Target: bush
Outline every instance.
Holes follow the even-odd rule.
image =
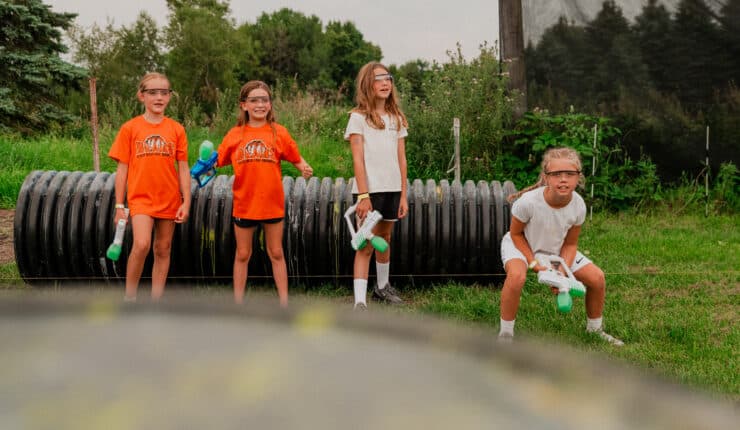
[[[449,170],[454,152],[452,128],[454,117],[460,118],[461,178],[479,180],[505,179],[502,159],[503,149],[502,142],[506,123],[511,117],[511,104],[506,95],[506,82],[502,77],[494,50],[483,45],[479,57],[467,64],[459,49],[456,54],[450,54],[450,62],[443,65],[434,64],[429,72],[424,75],[421,86],[423,95],[413,92],[410,81],[399,79],[399,88],[404,110],[409,121],[409,136],[407,140],[408,178],[432,178],[437,180],[450,177]]]

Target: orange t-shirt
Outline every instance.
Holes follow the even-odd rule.
[[[178,174],[175,167],[176,161],[187,161],[187,138],[184,127],[177,122],[167,117],[158,125],[147,122],[142,115],[129,120],[121,127],[108,154],[114,160],[128,165],[127,190],[127,198],[130,215],[145,214],[155,218],[174,219],[182,200]]]
[[[233,195],[233,217],[257,220],[271,219],[284,217],[285,206],[280,161],[284,160],[294,163],[300,162],[300,154],[296,143],[292,138],[286,128],[276,123],[271,123],[258,128],[253,128],[245,125],[232,128],[226,135],[218,149],[218,165],[222,166],[232,164],[234,172]]]

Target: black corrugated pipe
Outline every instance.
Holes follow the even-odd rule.
[[[114,234],[114,173],[34,171],[26,177],[18,196],[14,224],[14,248],[19,273],[27,283],[44,283],[69,280],[96,280],[119,281],[124,278],[131,234],[128,226],[121,257],[116,263],[104,257]],[[415,179],[408,186],[409,215],[395,225],[391,244],[392,274],[396,277],[408,277],[411,281],[456,278],[476,280],[501,275],[500,242],[510,223],[509,205],[505,197],[516,191],[512,182],[465,181],[464,183]],[[354,253],[343,214],[352,203],[351,180],[312,177],[309,181],[285,176],[283,180],[286,209],[284,247],[289,276],[296,281],[337,281],[351,278]],[[231,221],[233,176],[219,175],[200,190],[193,181],[190,221],[176,226],[169,277],[174,282],[201,281],[231,282],[234,251],[233,226]],[[271,277],[271,271],[262,234],[256,234],[248,277]],[[150,255],[143,274],[149,273],[151,262]]]

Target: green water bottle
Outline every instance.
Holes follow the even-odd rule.
[[[557,310],[563,313],[567,313],[571,311],[573,302],[571,296],[569,292],[562,291],[557,294],[556,300]]]
[[[385,239],[379,236],[373,236],[370,240],[370,241],[372,245],[375,249],[376,250],[381,253],[386,251],[388,247],[388,243],[385,240]]]
[[[113,261],[118,261],[119,258],[122,251],[122,245],[125,233],[128,215],[128,209],[125,210],[126,216],[120,219],[117,224],[113,242],[111,243],[106,252],[107,258]]]
[[[204,140],[201,144],[199,148],[199,156],[200,160],[206,161],[209,160],[214,149],[214,145],[211,141],[207,140]]]

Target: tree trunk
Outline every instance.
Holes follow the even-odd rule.
[[[499,25],[501,45],[501,55],[508,77],[508,87],[514,99],[514,118],[519,119],[527,109],[527,87],[524,57],[524,48],[522,14],[522,0],[499,0]]]

